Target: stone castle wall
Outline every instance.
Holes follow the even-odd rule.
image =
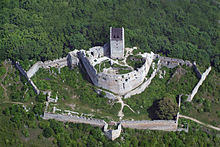
[[[196,65],[195,61],[193,64],[194,73],[195,71],[197,78],[199,78],[200,79],[202,75],[197,66]]]
[[[97,73],[95,69],[90,63],[84,52],[80,51],[77,53],[79,59],[81,62],[86,71],[90,78],[90,79],[94,85],[98,86],[98,82]]]
[[[106,122],[103,120],[95,119],[91,118],[81,117],[73,115],[66,115],[60,114],[46,113],[45,111],[43,118],[43,119],[47,120],[50,119],[54,119],[60,121],[67,122],[80,123],[89,124],[95,126],[101,127],[105,126]]]
[[[43,62],[41,61],[36,62],[27,72],[28,79],[29,78],[30,78],[41,68],[45,68],[45,69],[53,67],[60,68],[67,66],[71,66],[79,64],[78,63],[78,58],[72,54],[69,54],[73,52],[71,52],[66,56],[68,57],[61,58],[51,61],[51,60]]]
[[[124,28],[122,28],[122,40],[116,40],[112,38],[112,28],[110,28],[110,57],[113,59],[120,59],[124,57],[124,47],[125,49],[124,42]]]
[[[175,120],[151,120],[153,121],[149,120],[142,120],[138,121],[121,121],[122,126],[125,128],[142,129],[156,130],[171,131],[176,131],[177,129],[177,124]]]
[[[149,79],[146,80],[148,81],[146,81],[138,87],[131,91],[127,93],[124,97],[124,98],[128,98],[132,96],[133,95],[139,94],[143,92],[150,84],[152,80],[156,75],[156,74],[160,68],[161,66],[159,61],[158,63],[158,68],[154,70]]]
[[[151,65],[153,59],[150,59],[146,58],[146,60],[143,66],[140,68],[129,73],[125,74],[118,75],[101,73],[97,73],[96,69],[91,65],[85,54],[85,53],[80,51],[79,53],[78,51],[78,56],[87,72],[93,84],[97,86],[111,91],[114,93],[121,95],[123,95],[140,85],[144,80],[148,72]]]
[[[166,66],[168,68],[174,68],[179,65],[185,65],[191,67],[192,67],[192,63],[191,62],[187,60],[185,61],[181,59],[172,58],[168,57],[163,57],[157,54],[156,56],[158,57],[161,62],[162,66]]]
[[[211,66],[202,74],[201,78],[197,84],[194,88],[191,94],[188,96],[187,101],[192,101],[192,100],[198,91],[199,87],[201,86],[203,82],[206,78],[211,70]]]
[[[29,78],[31,78],[39,69],[40,68],[42,67],[43,63],[42,61],[39,61],[35,63],[27,72],[28,79]]]
[[[30,78],[28,76],[26,72],[17,61],[15,64],[16,67],[20,72],[27,80],[31,85],[32,86],[34,91],[35,91],[35,93],[39,94],[40,92],[40,91]]]

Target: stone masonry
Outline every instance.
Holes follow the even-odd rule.
[[[187,101],[192,101],[192,100],[198,91],[199,87],[201,86],[203,82],[206,78],[211,70],[211,67],[210,67],[202,74],[201,78],[197,84],[194,88],[191,94],[188,96]]]
[[[120,59],[124,58],[124,47],[125,49],[124,44],[124,30],[123,26],[122,28],[114,28],[110,27],[110,57],[113,59]]]

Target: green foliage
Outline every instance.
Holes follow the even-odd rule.
[[[6,72],[6,71],[5,67],[1,66],[0,67],[0,77],[2,77]]]
[[[0,86],[0,100],[4,98],[4,91],[3,87]]]
[[[53,134],[53,129],[48,127],[44,129],[43,132],[43,136],[47,138],[51,137]]]
[[[27,129],[23,130],[22,129],[22,133],[25,137],[29,137],[30,135]]]
[[[219,13],[218,4],[210,1],[168,1],[164,2],[159,0],[141,0],[121,1],[119,2],[115,0],[107,2],[105,0],[97,1],[53,1],[40,1],[26,2],[22,1],[16,2],[9,0],[1,3],[1,6],[5,9],[1,9],[1,19],[0,23],[1,27],[0,36],[2,38],[0,41],[0,61],[8,58],[24,60],[30,59],[39,60],[45,60],[52,59],[66,55],[68,51],[82,48],[87,49],[92,46],[99,45],[104,45],[109,39],[109,27],[125,27],[125,42],[128,47],[136,46],[144,51],[151,51],[169,56],[191,60],[195,60],[200,64],[210,64],[219,70],[220,65],[219,54],[219,34],[218,27]]]
[[[134,55],[130,55],[127,59],[127,64],[132,67],[136,70],[136,69],[141,67],[144,63],[145,62],[142,57],[143,56],[138,55],[132,56]]]
[[[45,102],[46,100],[46,95],[45,95],[41,92],[40,94],[36,96],[36,101],[39,102]]]
[[[166,120],[170,120],[175,119],[176,116],[179,109],[177,103],[175,102],[174,101],[172,98],[164,98],[156,102],[155,115],[157,116],[154,116],[158,119]]]
[[[44,111],[44,108],[46,106],[42,103],[37,103],[39,104],[34,105],[33,110],[34,113],[38,115],[43,115]]]

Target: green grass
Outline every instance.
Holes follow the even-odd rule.
[[[129,57],[128,55],[127,61],[126,59],[127,64],[135,69],[139,68],[143,65],[145,61],[141,60],[143,59],[143,57],[139,55],[135,55],[134,57],[134,55],[130,55]],[[134,60],[131,59],[134,58]]]
[[[117,111],[119,111],[119,107],[118,107],[114,105],[113,106],[109,104],[109,100],[106,98],[99,96],[94,90],[94,85],[90,84],[87,80],[86,81],[78,68],[71,70],[67,67],[61,69],[61,74],[56,74],[58,73],[54,70],[55,74],[49,74],[49,71],[45,69],[42,69],[32,78],[35,83],[39,89],[44,90],[51,90],[53,94],[54,93],[58,92],[58,96],[59,98],[57,108],[66,109],[72,110],[81,113],[92,114],[99,118],[104,117],[111,119],[117,119]]]
[[[146,90],[140,94],[136,95],[124,100],[124,102],[130,106],[136,113],[134,113],[127,108],[124,109],[125,118],[130,119],[136,119],[140,120],[144,118],[146,119],[150,119],[149,116],[149,109],[152,105],[155,100],[161,99],[164,97],[170,97],[176,99],[177,96],[178,98],[178,95],[183,93],[186,94],[190,93],[193,88],[198,81],[195,74],[192,71],[192,69],[188,69],[188,72],[184,75],[182,75],[178,82],[170,82],[168,85],[168,82],[172,76],[176,69],[169,69],[165,67],[162,67],[161,70],[165,70],[166,72],[164,79],[160,79],[158,73],[152,81],[148,88],[144,89]],[[171,81],[176,80],[175,77]],[[137,111],[138,112],[140,113],[138,115]]]
[[[100,63],[101,64],[97,64],[96,63],[95,68],[99,74],[99,72],[103,72],[104,67],[105,68],[107,68],[111,67],[110,62],[111,61],[106,60],[105,61]]]
[[[183,114],[188,115],[201,121],[207,123],[220,127],[220,117],[218,114],[220,111],[220,105],[219,107],[220,101],[220,88],[219,84],[220,82],[219,73],[213,70],[212,70],[206,79],[203,83],[203,85],[199,88],[198,92],[191,103],[183,103],[181,110]]]

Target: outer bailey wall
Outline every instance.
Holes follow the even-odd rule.
[[[71,64],[71,66],[74,65],[78,64],[78,60],[77,57],[72,56],[74,55],[69,56],[71,55],[67,55],[67,57],[62,58],[51,61],[50,60],[48,61],[43,62],[41,61],[36,62],[27,72],[28,79],[29,78],[30,78],[41,68],[59,67],[60,68],[67,66]]]
[[[191,94],[188,96],[187,101],[192,101],[194,97],[198,91],[199,88],[202,84],[208,75],[211,70],[211,66],[202,74],[201,78],[197,84],[194,88]]]
[[[175,120],[152,120],[154,121],[148,120],[143,120],[139,121],[122,121],[121,123],[124,128],[142,129],[158,130],[169,131],[176,131],[177,129],[177,124]]]
[[[39,94],[40,92],[36,85],[34,84],[32,80],[28,77],[26,72],[17,61],[15,64],[16,67],[20,72],[24,77],[25,75],[25,77],[31,85],[36,93]]]
[[[51,61],[45,61],[42,66],[44,68],[57,67],[61,67],[61,68],[65,66],[67,66],[67,57],[62,58]]]
[[[43,119],[47,119],[46,120],[50,119],[54,119],[60,121],[68,122],[79,123],[89,124],[95,126],[102,127],[106,124],[104,120],[94,119],[90,119],[83,117],[74,116],[73,114],[73,116],[58,114],[46,113],[45,111]]]
[[[98,82],[96,70],[95,69],[90,63],[86,57],[84,53],[84,52],[79,51],[77,54],[77,55],[84,67],[86,71],[94,85],[98,86]]]
[[[43,62],[39,61],[35,63],[27,72],[28,79],[29,78],[31,78],[39,69],[40,68],[42,67]]]
[[[157,54],[156,56],[161,60],[162,67],[163,66],[165,66],[169,68],[174,68],[179,65],[186,65],[191,67],[192,65],[192,63],[191,62],[186,60],[187,61],[185,61],[181,59],[171,58],[167,57],[163,57]]]

